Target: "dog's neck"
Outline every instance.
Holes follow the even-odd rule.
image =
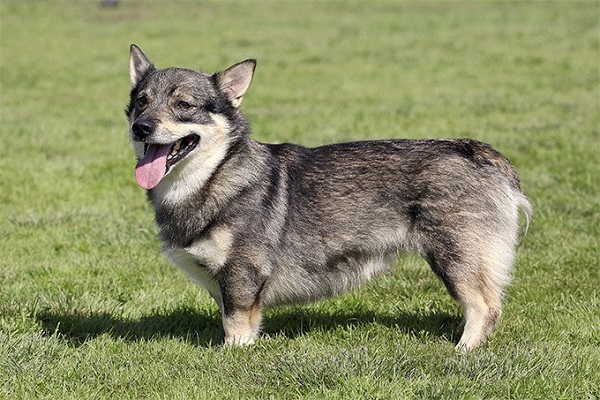
[[[244,193],[244,190],[257,184],[266,164],[265,150],[263,145],[245,136],[229,144],[221,156],[205,160],[195,160],[196,155],[170,174],[154,189],[148,191],[148,197],[156,212],[156,221],[161,231],[168,231],[167,237],[172,238],[176,237],[179,246],[187,243],[186,232],[191,231],[199,232],[208,227],[222,210],[223,206]],[[192,179],[186,179],[184,173],[199,175]],[[191,229],[187,229],[181,224],[189,224]]]

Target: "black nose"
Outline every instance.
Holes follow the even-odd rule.
[[[154,132],[156,128],[156,124],[153,120],[149,119],[141,119],[134,122],[132,126],[132,131],[137,139],[141,140],[145,139],[149,136]]]

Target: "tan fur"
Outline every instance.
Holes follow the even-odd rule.
[[[241,345],[241,346],[254,344],[260,330],[262,319],[262,309],[257,303],[249,309],[240,309],[229,315],[224,314],[222,319],[225,335],[225,343],[228,345]]]

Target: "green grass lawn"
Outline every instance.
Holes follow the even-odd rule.
[[[0,399],[60,398],[232,398],[465,398],[598,399],[600,376],[600,6],[597,1],[519,2],[139,2],[122,0],[119,8],[102,9],[99,1],[47,2],[2,0],[0,14]],[[452,350],[460,334],[460,311],[423,260],[410,256],[400,259],[392,273],[341,297],[309,305],[268,310],[262,339],[253,348],[223,348],[219,314],[213,301],[160,256],[152,212],[133,176],[134,159],[123,113],[129,93],[128,60],[129,43],[137,43],[160,68],[173,65],[216,71],[251,56],[259,61],[255,79],[243,105],[253,125],[255,139],[271,142],[293,141],[310,146],[339,141],[382,138],[471,137],[488,142],[512,159],[535,209],[535,219],[520,248],[514,283],[509,290],[503,319],[487,346],[465,355]]]

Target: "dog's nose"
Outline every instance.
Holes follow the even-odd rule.
[[[156,127],[156,123],[152,120],[148,119],[141,119],[143,120],[138,120],[133,123],[132,127],[132,131],[137,139],[141,140],[145,139],[153,133]]]

